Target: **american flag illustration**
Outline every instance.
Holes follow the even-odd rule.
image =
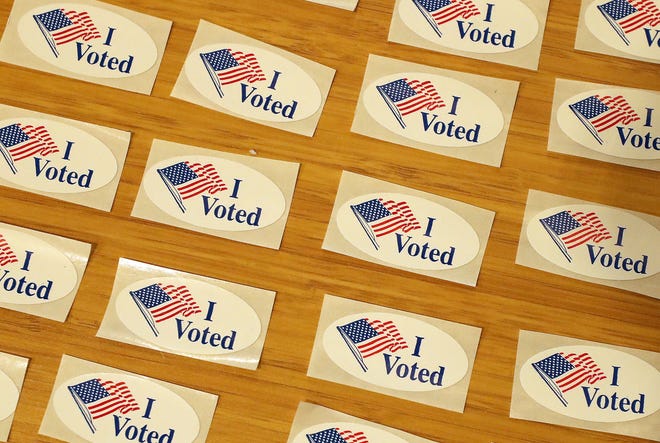
[[[337,329],[349,348],[356,358],[363,369],[367,371],[364,359],[381,353],[386,351],[395,352],[408,347],[407,343],[400,333],[397,327],[393,321],[383,321],[376,319],[363,318],[337,327]]]
[[[363,432],[353,432],[349,430],[343,430],[339,428],[329,428],[322,431],[311,434],[306,434],[309,443],[369,443],[369,441]]]
[[[50,46],[56,57],[59,55],[57,48],[58,46],[78,40],[87,41],[102,37],[88,12],[84,11],[79,12],[70,10],[59,9],[55,9],[50,11],[39,14],[33,16],[42,33]]]
[[[384,236],[399,231],[406,233],[421,228],[421,226],[414,215],[407,202],[403,201],[397,202],[379,198],[365,201],[356,205],[351,205],[352,210],[368,236],[376,248],[379,248],[376,238]]]
[[[223,98],[224,94],[222,86],[244,81],[251,83],[266,80],[266,77],[256,57],[253,53],[246,53],[229,49],[223,49],[205,53],[200,53],[200,57],[220,97]]]
[[[381,95],[399,123],[405,128],[403,117],[410,114],[423,110],[427,110],[431,111],[445,106],[444,102],[437,91],[434,85],[429,81],[410,80],[406,78],[402,78],[383,85],[375,86]]]
[[[569,261],[571,260],[568,250],[584,244],[590,241],[597,243],[612,238],[611,234],[595,212],[570,211],[565,210],[539,220],[548,233]]]
[[[562,394],[580,386],[586,383],[593,384],[606,378],[604,373],[588,353],[580,353],[582,354],[560,352],[551,355],[539,361],[531,364],[536,371],[562,402],[566,407],[567,403]]]
[[[623,96],[619,95],[614,97],[608,96],[593,95],[568,106],[576,116],[598,141],[602,144],[602,140],[598,134],[610,128],[619,124],[628,124],[641,119]]]
[[[67,386],[76,403],[87,422],[93,432],[95,432],[93,421],[111,414],[118,412],[124,414],[140,409],[130,390],[125,382],[115,382],[96,378],[92,378],[84,382],[71,386]]]
[[[183,161],[158,170],[159,175],[170,191],[175,200],[185,213],[185,207],[182,205],[184,200],[206,193],[211,194],[227,190],[227,187],[212,164],[191,163],[187,161]]]
[[[417,7],[440,37],[443,35],[437,27],[460,18],[465,19],[481,14],[479,10],[471,0],[412,0]]]
[[[9,264],[19,262],[15,254],[11,248],[9,244],[2,234],[0,234],[0,266],[5,266]]]
[[[131,295],[142,303],[150,313],[156,323],[162,322],[178,315],[186,317],[201,312],[200,308],[185,285],[178,286],[172,285],[164,285],[160,283],[156,283],[145,287],[135,291],[130,291]]]
[[[660,10],[653,0],[612,0],[597,7],[605,18],[624,41],[627,44],[631,43],[625,35],[644,27],[657,27],[660,23]]]
[[[15,162],[28,158],[39,156],[45,156],[59,151],[47,129],[42,125],[36,126],[17,123],[0,128],[0,151],[12,169],[12,172],[16,173]]]

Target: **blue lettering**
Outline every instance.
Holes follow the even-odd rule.
[[[653,37],[651,34],[651,29],[647,27],[646,27],[644,28],[643,28],[648,45],[650,48],[657,40],[657,46],[660,47],[660,39],[658,39],[658,35],[660,34],[660,30],[656,29],[654,31]]]
[[[198,343],[202,345],[207,345],[215,348],[220,347],[224,349],[232,350],[233,349],[237,332],[233,329],[230,334],[223,337],[220,333],[212,332],[208,326],[201,330],[191,325],[194,323],[189,319],[184,327],[184,321],[179,318],[175,318],[177,330],[177,336],[179,340],[186,338],[190,343]]]
[[[459,140],[465,140],[472,143],[478,143],[480,124],[475,124],[474,128],[468,129],[463,126],[456,124],[454,119],[447,123],[439,120],[437,114],[433,114],[431,119],[428,112],[421,112],[422,118],[422,126],[424,131],[427,132],[431,129],[436,135],[442,135],[448,137],[455,138]]]
[[[49,166],[51,162],[50,160],[45,160],[39,157],[34,157],[35,167],[35,176],[40,177],[43,173],[43,178],[48,180],[70,185],[75,185],[82,188],[89,188],[94,172],[92,169],[88,169],[86,173],[80,173],[76,171],[70,171],[66,165],[58,169],[56,166]]]
[[[273,99],[272,93],[265,97],[262,95],[256,92],[257,87],[253,86],[248,91],[248,85],[244,83],[241,83],[241,102],[250,104],[253,108],[259,108],[277,115],[282,115],[284,118],[293,119],[298,103],[296,100],[292,100],[289,104],[285,105],[280,101]],[[273,86],[278,76],[276,76],[271,84]]]
[[[251,226],[259,226],[260,217],[262,211],[262,207],[257,207],[255,211],[249,213],[243,209],[237,209],[234,202],[228,206],[219,203],[219,199],[215,196],[212,200],[208,195],[202,195],[204,215],[208,216],[211,215],[218,219],[223,219],[241,224],[246,223]]]
[[[170,428],[168,433],[161,433],[155,430],[150,430],[146,424],[140,427],[130,423],[132,419],[128,417],[121,417],[113,413],[114,430],[116,438],[122,435],[127,441],[138,441],[141,443],[172,443],[174,438],[175,430]],[[123,424],[121,421],[123,418]]]
[[[587,244],[589,258],[592,265],[597,263],[606,268],[611,268],[628,272],[632,271],[638,274],[646,274],[646,270],[648,262],[648,255],[642,255],[642,258],[635,261],[633,258],[627,257],[623,257],[620,251],[613,255],[609,253],[603,252],[604,247],[600,245],[596,251],[594,244]]]
[[[501,46],[513,49],[515,45],[515,38],[516,32],[514,29],[510,29],[508,34],[503,34],[499,32],[492,32],[489,26],[482,30],[475,27],[473,22],[468,22],[467,27],[464,21],[458,19],[457,22],[459,36],[462,40],[466,37],[473,42],[480,42],[484,44],[489,44],[495,46]]]
[[[397,250],[400,253],[406,252],[410,257],[418,257],[423,260],[428,260],[432,262],[439,262],[443,264],[451,266],[453,263],[453,259],[455,251],[455,247],[451,247],[447,250],[443,252],[436,248],[432,248],[427,241],[422,246],[412,241],[412,236],[408,236],[404,242],[402,234],[396,233]]]
[[[436,386],[442,386],[443,379],[445,370],[445,366],[438,366],[438,370],[432,371],[426,368],[420,368],[417,362],[409,365],[400,361],[402,357],[398,356],[393,360],[391,354],[383,353],[386,375],[393,375],[401,379],[406,379],[424,384],[429,383]]]
[[[594,406],[601,410],[609,409],[613,411],[619,411],[624,413],[631,412],[635,414],[644,414],[645,394],[640,393],[638,398],[634,400],[626,397],[619,397],[617,393],[607,394],[599,393],[600,388],[594,387],[592,392],[590,392],[590,387],[582,386],[584,396],[586,405],[590,408]]]
[[[76,42],[76,52],[78,61],[84,61],[91,65],[98,65],[99,67],[111,70],[117,70],[122,73],[130,73],[134,57],[132,54],[126,60],[121,60],[116,57],[110,57],[107,50],[101,54],[92,50],[92,45],[88,43],[84,51],[82,42]],[[111,34],[110,32],[109,39]]]
[[[628,132],[625,132],[623,127],[619,126],[616,127],[622,146],[626,146],[626,142],[630,141],[630,145],[635,148],[642,148],[647,149],[660,150],[660,136],[656,137],[653,137],[650,132],[642,135],[642,134],[633,133],[633,128],[626,128]]]

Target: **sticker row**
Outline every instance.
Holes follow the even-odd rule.
[[[344,171],[342,175],[322,247],[327,250],[399,269],[476,287],[495,212],[434,194]],[[137,218],[158,222],[210,235],[279,250],[287,221],[299,167],[297,163],[227,153],[154,139],[131,215]],[[658,217],[530,189],[515,263],[554,273],[657,297],[660,242]],[[70,122],[25,117],[4,128],[12,140],[20,139],[28,130],[34,132],[7,154],[13,160],[14,170],[0,164],[1,175],[11,186],[94,207],[109,209],[114,197],[128,143],[127,134],[94,127],[75,126]],[[0,268],[6,277],[0,280],[0,301],[23,305],[36,303],[12,275],[40,265],[52,253],[46,252],[65,240],[40,240],[41,235],[29,235],[23,230],[4,227],[0,233],[5,249],[0,251]],[[38,275],[64,279],[65,274],[43,265]],[[73,262],[84,268],[86,254],[75,251]],[[71,294],[73,286],[67,284],[53,293]],[[17,109],[4,106],[0,112],[17,113]]]
[[[457,412],[463,412],[480,331],[476,328],[326,295],[310,365],[307,375]],[[660,354],[530,331],[520,331],[509,417],[650,439],[658,441],[660,399],[656,388],[660,382]],[[63,355],[39,433],[66,441],[133,441],[167,443],[206,442],[219,396],[96,363]],[[431,442],[414,435],[314,405],[301,403],[290,431],[289,443]],[[0,352],[0,441],[7,441],[29,360],[25,358]]]

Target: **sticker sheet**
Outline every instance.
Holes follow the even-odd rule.
[[[538,66],[549,4],[549,0],[463,0],[459,1],[439,0],[396,0],[389,32],[388,40],[435,51],[535,70]]]
[[[306,375],[462,413],[464,408],[481,329],[469,326],[329,295],[325,295],[309,367]]]
[[[356,9],[359,0],[305,0],[307,1],[320,4],[348,10],[353,11]]]
[[[66,320],[80,284],[88,261],[91,248],[89,244],[0,222],[0,307],[30,314],[62,322]]]
[[[6,186],[106,211],[111,210],[130,141],[130,133],[118,130],[0,104],[0,185]]]
[[[653,63],[660,63],[660,3],[656,0],[637,1],[633,0],[582,0],[576,35],[575,49]]]
[[[155,139],[153,143],[137,198],[131,216],[163,223],[211,235],[275,249],[279,249],[290,207],[299,167],[297,163],[233,154]]]
[[[234,116],[272,127],[308,136],[313,136],[334,77],[335,70],[297,55],[200,19],[198,28],[189,53],[171,95],[180,99]]]
[[[44,417],[39,430],[40,434],[68,442],[114,441],[119,438],[126,441],[203,443],[206,439],[218,399],[215,395],[158,380],[69,356],[63,355]]]
[[[96,336],[161,351],[168,352],[208,361],[255,370],[259,364],[275,297],[274,292],[152,265],[120,257],[111,297]]]
[[[660,218],[650,215],[534,190],[530,190],[528,196],[516,259],[518,264],[581,280],[618,288],[658,298],[660,283],[658,255],[660,251]]]
[[[472,286],[476,284],[495,213],[490,211],[450,199],[364,176],[344,171],[342,175],[333,210],[322,247],[327,250],[390,267]]]
[[[9,63],[89,82],[144,94],[150,94],[161,62],[172,23],[168,21],[105,3],[92,0],[80,0],[75,3],[63,3],[50,0],[15,0],[0,45],[0,60]]]
[[[351,130],[360,134],[405,146],[488,165],[500,167],[518,89],[518,82],[462,73],[388,58],[371,54],[369,58]]]
[[[0,400],[0,441],[7,442],[10,432],[15,412],[19,399],[25,375],[29,361],[29,359],[2,352],[0,352],[0,393],[2,393]]]
[[[373,442],[402,443],[434,443],[430,440],[425,439],[400,430],[381,425],[348,415],[334,410],[310,403],[300,402],[291,429],[287,443],[346,443],[350,442],[361,443]]]
[[[660,170],[660,133],[655,129],[658,118],[656,110],[660,108],[660,92],[560,79],[556,79],[548,146],[548,150],[556,152],[657,171]]]
[[[524,330],[520,331],[511,404],[510,417],[630,436],[659,441],[660,417],[660,396],[658,390],[660,383],[660,354],[653,352]]]

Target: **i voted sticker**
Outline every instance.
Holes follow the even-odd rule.
[[[660,384],[660,372],[650,364],[637,357],[621,351],[604,347],[570,345],[545,350],[530,357],[522,366],[520,372],[520,381],[526,393],[537,402],[548,409],[568,417],[595,422],[615,423],[641,419],[654,414],[660,407],[660,399],[657,393],[657,388]]]
[[[18,26],[18,33],[24,45],[40,59],[58,68],[74,73],[92,77],[117,79],[139,75],[151,69],[158,59],[158,49],[150,34],[139,25],[127,18],[110,10],[88,4],[76,3],[51,3],[31,10],[21,17]]]
[[[337,225],[343,237],[361,251],[377,259],[407,268],[429,270],[439,270],[457,268],[470,262],[478,255],[480,245],[478,235],[467,221],[450,209],[439,204],[416,196],[396,193],[382,192],[383,193],[361,195],[351,199],[342,205],[337,212]]]
[[[0,302],[17,305],[34,305],[47,303],[61,299],[66,296],[77,286],[78,276],[76,269],[70,259],[63,253],[52,245],[33,235],[9,228],[5,226],[0,226]]]
[[[383,429],[364,424],[352,422],[327,422],[308,427],[295,436],[291,443],[329,443],[327,442],[347,443],[351,442],[358,443],[377,442],[400,443],[407,443],[405,440]]]
[[[167,158],[155,164],[145,173],[143,185],[150,200],[160,209],[175,218],[199,227],[225,231],[243,231],[254,230],[266,227],[278,221],[285,211],[285,199],[283,193],[274,182],[258,171],[243,164],[230,160],[198,155]]]
[[[99,189],[111,182],[117,173],[117,160],[107,146],[89,133],[70,125],[45,119],[25,117],[0,120],[0,178],[29,189],[45,192],[67,194],[87,192]]]
[[[380,124],[392,132],[415,141],[443,147],[465,147],[476,146],[492,140],[501,132],[504,126],[504,117],[496,103],[481,91],[457,79],[421,72],[402,72],[382,77],[371,83],[363,92],[363,100],[368,113]]]
[[[660,11],[657,1],[653,0],[640,1],[630,0],[597,0],[589,3],[583,13],[584,22],[588,30],[601,42],[609,47],[634,56],[660,61]]]
[[[620,158],[647,160],[660,160],[660,136],[654,128],[655,122],[654,110],[660,106],[660,95],[651,91],[636,90],[636,89],[604,87],[600,89],[586,91],[572,96],[563,102],[557,110],[557,121],[562,131],[575,142],[594,151]]]
[[[402,20],[408,28],[421,37],[436,44],[463,51],[478,53],[502,53],[514,51],[524,47],[537,37],[539,30],[539,24],[536,17],[526,4],[518,0],[499,0],[495,1],[475,0],[452,1],[448,0],[399,0],[398,11]]]
[[[81,438],[89,442],[148,441],[161,443],[194,442],[200,430],[200,421],[194,409],[179,395],[167,388],[146,378],[123,373],[103,372],[94,372],[79,375],[65,380],[54,392],[52,401],[57,416],[65,426]]]
[[[453,337],[438,328],[423,321],[399,314],[376,312],[364,312],[343,317],[333,322],[323,333],[323,346],[330,359],[342,369],[352,375],[371,384],[402,391],[433,391],[451,386],[462,380],[468,370],[468,357],[463,349]]]
[[[205,46],[192,51],[186,61],[184,68],[186,75],[196,90],[219,106],[247,118],[276,122],[287,122],[305,119],[317,112],[322,102],[321,92],[314,79],[300,67],[286,58],[268,50],[240,43],[225,42]]]
[[[127,328],[143,339],[153,344],[176,352],[209,355],[227,354],[245,349],[252,345],[261,334],[261,323],[255,311],[243,300],[228,290],[197,280],[168,277],[158,277],[135,282],[120,291],[115,303],[115,309],[118,317]]]
[[[657,252],[660,246],[660,236],[657,228],[638,217],[620,209],[584,203],[548,208],[534,215],[527,227],[527,233],[531,246],[541,255],[552,263],[565,269],[585,276],[608,280],[633,280],[647,278],[656,274],[660,269],[657,258]]]

